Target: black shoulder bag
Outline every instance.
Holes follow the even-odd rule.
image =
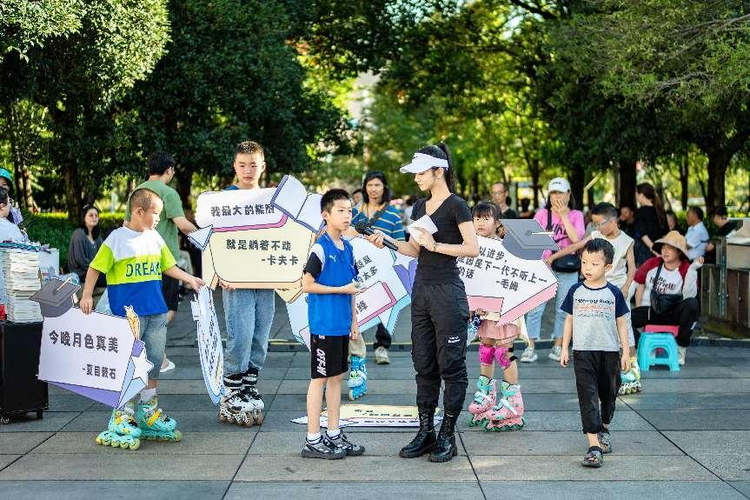
[[[557,272],[564,273],[572,273],[580,271],[581,265],[580,256],[576,253],[572,253],[556,259],[552,263],[552,269]],[[550,209],[546,207],[547,213],[547,231],[552,231],[552,213]],[[555,243],[557,243],[562,240],[555,240]]]
[[[666,294],[657,292],[658,281],[664,264],[663,260],[659,265],[652,285],[652,289],[650,293],[650,311],[657,315],[663,315],[667,314],[671,311],[683,300],[683,296],[681,293],[677,294]]]

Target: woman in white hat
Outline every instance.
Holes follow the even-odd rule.
[[[398,252],[419,259],[413,288],[411,310],[412,324],[412,358],[416,372],[417,394],[420,428],[414,439],[400,451],[400,457],[411,458],[430,453],[430,460],[437,462],[450,461],[457,453],[454,432],[456,421],[462,409],[468,383],[465,359],[469,310],[465,289],[456,264],[457,256],[476,257],[479,251],[471,213],[465,201],[454,193],[453,166],[448,146],[441,144],[421,148],[413,157],[410,163],[401,168],[401,173],[412,173],[420,190],[428,193],[426,199],[420,199],[414,205],[411,218],[415,222],[427,215],[438,230],[433,234],[422,229],[407,242],[389,239],[398,247]],[[441,380],[444,384],[444,416],[439,434],[435,436],[433,421],[440,394]],[[367,238],[378,247],[383,247],[384,234],[377,233]]]
[[[657,325],[672,325],[680,327],[677,338],[679,364],[684,365],[686,350],[690,343],[693,327],[699,316],[699,304],[697,299],[698,287],[697,270],[703,265],[703,258],[696,259],[691,265],[688,259],[688,251],[685,237],[675,230],[653,243],[652,249],[661,255],[649,259],[639,268],[635,275],[634,280],[638,285],[635,297],[636,306],[631,313],[631,320],[637,343],[639,336],[638,329],[650,324]]]
[[[580,268],[580,258],[577,254],[561,255],[563,249],[581,240],[585,234],[584,214],[576,208],[571,195],[570,184],[565,178],[553,178],[548,185],[548,198],[545,208],[539,210],[534,218],[544,229],[553,233],[552,237],[561,250],[557,254],[546,250],[542,257],[552,268],[558,283],[555,302],[556,309],[554,328],[552,334],[554,345],[549,355],[552,360],[559,361],[562,347],[563,328],[566,315],[560,308],[570,289],[578,280]],[[534,362],[539,358],[535,352],[535,340],[540,338],[542,318],[546,305],[546,301],[527,314],[526,320],[529,342],[519,361],[523,362]]]

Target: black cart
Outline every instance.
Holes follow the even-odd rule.
[[[21,324],[1,321],[0,326],[0,423],[8,425],[11,417],[19,416],[35,411],[38,419],[43,418],[43,412],[49,409],[48,384],[37,379],[43,323],[29,323]]]

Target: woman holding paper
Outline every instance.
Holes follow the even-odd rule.
[[[462,408],[468,382],[465,359],[467,327],[469,312],[465,289],[458,273],[456,257],[474,257],[478,255],[478,244],[471,213],[465,201],[454,193],[454,181],[452,161],[448,147],[442,143],[425,147],[415,153],[410,163],[401,168],[401,173],[412,173],[420,190],[427,192],[427,197],[415,202],[411,218],[415,222],[408,228],[412,236],[408,242],[391,240],[402,254],[417,258],[418,264],[412,294],[412,358],[416,372],[417,394],[420,428],[414,439],[400,451],[400,457],[411,458],[430,453],[430,461],[443,462],[451,460],[457,454],[454,433],[455,424]],[[435,409],[438,404],[441,378],[444,383],[444,417],[440,431],[436,438],[433,424]],[[368,237],[373,244],[382,248],[385,236],[381,231]]]

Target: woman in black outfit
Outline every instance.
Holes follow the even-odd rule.
[[[665,211],[652,184],[643,183],[636,186],[636,198],[640,206],[636,212],[634,226],[634,238],[636,242],[634,247],[636,264],[639,268],[645,261],[654,256],[660,256],[652,250],[654,242],[666,235],[669,230]]]
[[[468,382],[465,360],[467,327],[469,312],[465,289],[458,273],[456,257],[474,257],[478,255],[478,244],[470,211],[465,201],[454,193],[453,165],[448,147],[443,143],[419,149],[409,164],[401,168],[401,173],[415,173],[415,181],[421,190],[428,193],[427,198],[418,200],[414,205],[411,220],[416,221],[427,214],[438,229],[434,236],[423,230],[407,242],[391,240],[402,254],[419,258],[412,294],[412,358],[416,372],[417,394],[420,428],[415,438],[399,452],[401,457],[411,458],[430,453],[429,461],[442,462],[451,460],[457,453],[454,434],[455,425],[462,408]],[[440,431],[436,438],[433,424],[434,414],[439,398],[441,379],[444,383],[444,416]],[[375,245],[382,248],[385,236],[380,232],[367,238]]]

